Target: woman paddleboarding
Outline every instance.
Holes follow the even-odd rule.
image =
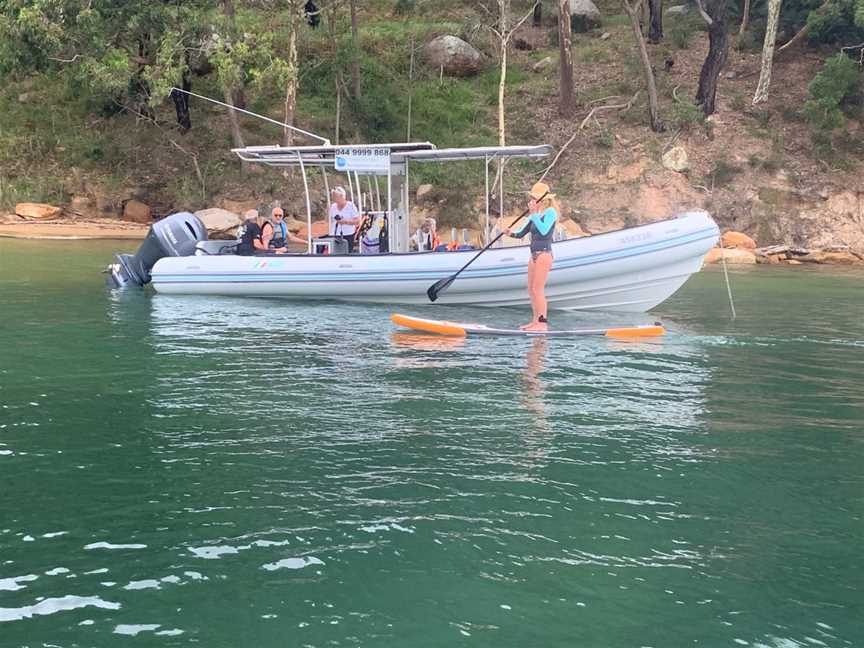
[[[545,296],[545,284],[553,263],[552,242],[555,229],[560,213],[560,205],[547,184],[539,182],[534,185],[529,193],[528,204],[530,214],[527,221],[516,232],[507,227],[505,233],[514,238],[523,238],[526,234],[531,233],[530,259],[528,264],[527,285],[533,313],[533,321],[519,328],[528,331],[543,331],[548,330],[547,300]]]

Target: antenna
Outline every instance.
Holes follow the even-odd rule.
[[[321,141],[326,146],[331,146],[330,140],[313,133],[269,118],[235,106],[201,95],[185,90],[173,86],[170,90],[179,92],[201,99],[217,104],[222,106],[266,121],[297,132]]]

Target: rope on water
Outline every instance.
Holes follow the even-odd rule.
[[[731,288],[725,256],[725,247],[722,245],[722,239],[720,243],[721,251],[721,258],[729,301],[732,315],[731,317],[734,321],[736,318],[736,312]]]

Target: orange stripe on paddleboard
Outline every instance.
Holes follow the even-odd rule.
[[[619,338],[650,337],[661,336],[665,334],[664,326],[654,326],[634,327],[614,328],[607,330],[605,334],[608,337]]]
[[[458,336],[463,337],[467,335],[465,329],[453,323],[441,321],[428,320],[397,314],[391,314],[391,319],[396,325],[415,330],[443,335]]]

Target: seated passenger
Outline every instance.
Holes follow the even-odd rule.
[[[269,248],[283,249],[287,251],[287,242],[293,242],[300,243],[306,245],[308,240],[295,235],[289,231],[284,220],[284,212],[280,207],[275,207],[272,211],[272,219],[270,224],[273,230],[273,234],[269,244]]]
[[[258,223],[258,214],[257,210],[251,209],[245,212],[243,217],[244,221],[240,228],[240,242],[237,249],[238,255],[253,255],[258,247],[256,243],[260,244],[261,240],[261,229]]]
[[[412,242],[416,247],[417,251],[433,251],[437,249],[440,244],[440,240],[437,233],[436,222],[435,218],[427,217],[424,221],[420,229],[417,230],[412,238]]]
[[[266,221],[262,227],[259,223],[259,215],[257,210],[251,209],[245,212],[244,217],[244,223],[241,227],[240,242],[237,249],[238,255],[251,255],[270,252],[282,253],[287,252],[286,248],[269,249],[269,244],[274,232],[272,224]]]

